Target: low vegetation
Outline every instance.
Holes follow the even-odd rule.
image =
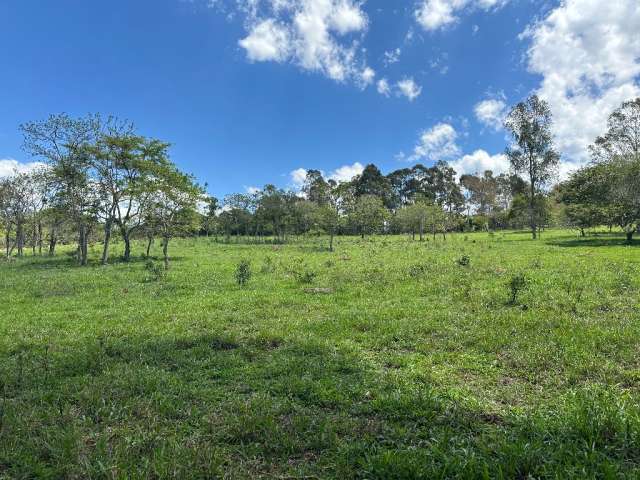
[[[526,232],[468,233],[415,242],[408,236],[338,237],[332,253],[323,238],[309,237],[285,244],[216,243],[214,239],[176,239],[171,270],[162,268],[162,245],[153,245],[148,259],[134,253],[129,261],[100,266],[101,245],[88,245],[88,266],[79,269],[71,256],[28,256],[0,264],[0,478],[632,478],[640,475],[640,367],[637,360],[640,337],[640,249],[626,245],[624,235],[601,232],[583,240],[570,231],[550,231],[534,242]],[[126,245],[121,241],[112,244],[112,258],[120,258]],[[147,243],[134,241],[132,252],[145,252]]]

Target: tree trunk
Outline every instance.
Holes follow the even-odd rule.
[[[626,232],[626,242],[628,243],[632,243],[633,239],[634,231],[632,230]]]
[[[123,260],[127,263],[130,259],[131,254],[130,241],[130,232],[123,228],[122,233],[124,244],[124,249]]]
[[[419,234],[419,238],[420,242],[423,242],[424,240],[424,219],[421,219],[420,221]]]
[[[163,241],[163,250],[164,266],[165,270],[169,270],[169,265],[168,248],[169,238],[168,236],[164,236]]]
[[[10,256],[10,230],[8,227],[7,230],[5,232],[5,243],[6,257],[9,258]]]
[[[334,233],[335,232],[331,231],[330,236],[330,241],[329,248],[330,252],[332,252],[334,251],[333,246],[334,237]]]
[[[585,235],[586,237],[585,232],[583,227],[580,228],[580,233],[581,237],[585,237]]]
[[[535,240],[537,237],[537,227],[535,217],[534,207],[535,197],[535,187],[534,183],[532,179],[533,175],[531,173],[530,178],[531,179],[530,186],[529,211],[530,219],[530,225],[532,234],[532,238]]]
[[[146,249],[146,258],[149,258],[150,254],[150,251],[154,238],[151,234],[149,237],[148,235],[148,241]]]
[[[57,242],[57,236],[54,228],[51,232],[50,236],[49,247],[49,256],[54,256]]]
[[[104,237],[103,250],[101,258],[101,265],[106,265],[108,261],[110,241],[112,228],[112,225],[110,221],[106,221],[104,229]]]
[[[39,256],[42,256],[43,242],[43,231],[42,222],[38,220],[38,252]]]
[[[22,257],[23,255],[24,237],[23,227],[21,223],[18,223],[16,227],[16,239],[17,253],[18,257]]]

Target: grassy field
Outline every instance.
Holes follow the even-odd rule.
[[[165,278],[155,278],[143,259],[106,266],[75,267],[69,256],[24,259],[0,264],[0,478],[383,478],[640,478],[640,245],[624,246],[622,236],[577,237],[571,232],[550,232],[534,243],[525,233],[459,234],[420,243],[405,237],[337,238],[335,253],[327,252],[325,239],[303,239],[286,246],[219,244],[204,238],[174,242],[172,267]],[[234,270],[241,259],[250,259],[253,274],[245,287],[235,284]],[[527,284],[512,302],[509,283],[523,272]]]

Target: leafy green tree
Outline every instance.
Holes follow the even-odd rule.
[[[66,213],[66,215],[75,226],[78,233],[78,264],[87,265],[88,240],[90,232],[95,223],[100,200],[91,177],[91,163],[82,146],[95,143],[100,134],[103,123],[98,115],[90,115],[84,118],[74,119],[65,114],[51,116],[43,121],[28,122],[20,126],[24,138],[23,147],[26,152],[45,161],[49,166],[51,177],[50,187],[53,193],[52,201],[54,207]]]
[[[162,238],[163,257],[165,269],[169,269],[169,257],[168,250],[170,239],[177,235],[189,233],[197,230],[199,226],[197,210],[197,204],[203,194],[203,190],[195,182],[192,176],[182,173],[166,157],[161,163],[155,166],[150,180],[146,185],[148,195],[143,213],[144,218],[155,226],[155,229]]]
[[[628,243],[632,241],[634,234],[640,227],[640,98],[625,102],[608,117],[607,130],[603,136],[598,137],[590,148],[593,159],[596,164],[603,166],[601,170],[607,173],[606,178],[602,178],[607,191],[597,199],[601,205],[605,201],[614,213],[615,222],[625,231]]]
[[[349,214],[350,222],[363,239],[366,234],[372,234],[381,230],[388,215],[388,211],[384,206],[382,199],[374,195],[363,195],[358,198],[352,210]]]
[[[529,222],[533,239],[537,237],[537,227],[536,200],[539,196],[542,188],[549,182],[559,162],[559,154],[554,150],[552,131],[552,115],[547,103],[534,95],[519,103],[512,108],[505,121],[505,128],[512,135],[514,143],[506,152],[511,164],[513,171],[524,175],[529,183],[529,190],[527,194],[529,215]]]

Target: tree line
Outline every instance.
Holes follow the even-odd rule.
[[[422,240],[428,235],[445,237],[449,232],[529,227],[534,239],[543,228],[553,225],[572,226],[585,235],[585,229],[601,225],[621,227],[630,242],[640,223],[640,98],[625,102],[609,116],[607,131],[590,145],[591,162],[561,183],[555,182],[560,157],[553,145],[551,113],[547,103],[534,95],[512,107],[504,123],[513,140],[506,151],[511,167],[510,172],[496,175],[491,171],[459,176],[449,164],[441,160],[430,166],[419,164],[384,174],[372,163],[350,181],[340,182],[325,178],[320,170],[308,170],[301,191],[285,190],[269,184],[257,192],[229,194],[221,201],[205,193],[194,177],[181,171],[168,157],[169,143],[139,135],[130,122],[93,115],[75,119],[63,114],[21,125],[25,152],[42,161],[43,167],[0,180],[0,225],[4,232],[5,256],[22,256],[28,247],[35,254],[54,255],[59,242],[76,244],[75,256],[79,265],[87,265],[89,243],[101,243],[101,264],[109,262],[109,248],[115,236],[124,246],[123,260],[128,261],[132,255],[132,239],[145,239],[147,258],[154,239],[161,238],[165,268],[169,266],[168,246],[173,236],[200,234],[228,240],[243,237],[258,242],[286,242],[288,236],[315,233],[327,235],[331,251],[335,235],[367,235],[375,233],[408,233]]]

